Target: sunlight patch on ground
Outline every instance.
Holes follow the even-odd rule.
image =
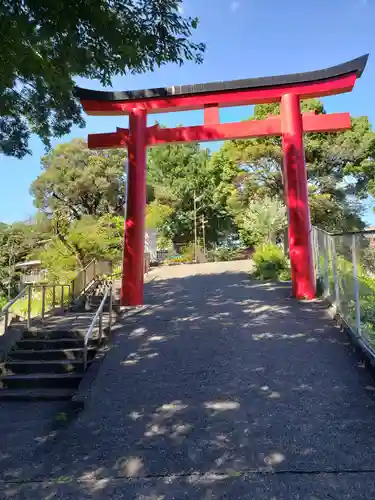
[[[139,412],[134,411],[129,414],[129,417],[134,421],[141,420],[139,419],[143,418],[143,414]]]
[[[147,329],[143,327],[139,327],[134,330],[129,334],[129,338],[137,338],[142,336],[146,334],[147,333]]]
[[[238,408],[240,407],[240,403],[235,401],[218,401],[214,402],[205,402],[204,405],[206,409],[210,409],[222,411],[239,409]]]
[[[263,340],[274,339],[278,340],[283,339],[291,339],[305,337],[308,335],[305,333],[287,334],[273,333],[267,332],[265,333],[257,334],[253,334],[252,337],[253,340]]]
[[[147,437],[151,437],[163,435],[167,433],[167,428],[164,426],[157,424],[151,424],[148,426],[148,430],[143,434]]]
[[[150,342],[154,342],[167,340],[165,336],[158,335],[154,335],[148,338],[149,343]]]
[[[268,465],[272,466],[277,465],[283,462],[284,461],[286,457],[281,453],[277,452],[273,452],[264,459],[265,464]]]
[[[128,458],[120,458],[117,462],[115,468],[122,475],[129,477],[136,477],[140,476],[143,469],[144,469],[144,465],[142,459],[139,457],[130,457]]]
[[[187,404],[183,404],[179,401],[175,401],[170,403],[164,404],[160,407],[157,410],[157,411],[162,412],[174,412],[181,411],[187,408]]]

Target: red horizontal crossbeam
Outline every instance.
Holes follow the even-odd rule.
[[[351,91],[354,86],[357,76],[356,72],[348,75],[340,76],[324,81],[288,85],[272,88],[265,88],[245,90],[228,91],[187,96],[174,96],[166,98],[151,98],[128,101],[109,101],[81,100],[84,111],[89,115],[127,115],[135,108],[140,107],[146,109],[148,113],[157,113],[175,111],[202,109],[206,106],[215,105],[219,107],[225,107],[274,102],[280,101],[282,96],[289,93],[295,93],[303,99],[328,96]]]
[[[127,147],[129,139],[129,133],[128,129],[118,129],[117,132],[105,133],[92,134],[88,134],[88,149],[102,149],[123,148]]]
[[[157,125],[147,128],[147,138],[146,142],[148,146],[170,143],[197,142],[237,139],[244,139],[252,137],[275,136],[283,134],[282,133],[280,116],[275,116],[262,120],[251,120],[244,122],[193,126],[170,128],[161,128]],[[303,129],[305,133],[310,132],[331,132],[350,129],[350,117],[349,113],[339,113],[324,115],[316,115],[309,113],[303,114]],[[118,128],[116,132],[112,133],[94,134],[89,134],[88,139],[88,147],[91,149],[104,149],[126,147],[129,139],[129,130]]]

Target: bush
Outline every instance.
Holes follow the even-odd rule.
[[[286,281],[291,281],[291,270],[288,266],[286,269],[281,270],[278,276],[279,281],[285,282]]]
[[[195,257],[195,251],[194,244],[191,243],[182,248],[181,252],[181,256],[184,258],[183,262],[193,262]]]
[[[187,263],[191,263],[192,261],[193,260],[189,257],[185,257],[184,255],[171,255],[173,256],[169,256],[165,259],[165,263],[168,265],[178,264]]]
[[[230,261],[237,260],[239,257],[240,253],[238,249],[234,249],[227,247],[223,247],[215,249],[209,252],[209,260],[214,262],[219,261]]]
[[[0,310],[6,305],[8,301],[7,297],[6,297],[3,295],[1,295],[0,298]]]
[[[276,236],[286,227],[287,223],[286,207],[282,201],[274,197],[265,197],[261,200],[250,200],[247,209],[239,214],[236,219],[238,226],[238,231],[241,239],[244,244],[250,246],[254,244],[258,245],[264,242],[270,242],[275,241]]]
[[[262,245],[257,246],[253,255],[253,259],[255,266],[255,271],[254,276],[261,279],[268,280],[278,280],[281,278],[285,279],[286,274],[288,271],[288,267],[286,258],[282,250],[276,244],[262,244]]]
[[[223,246],[215,249],[208,252],[207,257],[210,262],[227,261],[242,260],[246,260],[250,257],[252,249],[246,248],[232,248]]]

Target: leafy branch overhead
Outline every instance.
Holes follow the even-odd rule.
[[[110,86],[113,76],[152,71],[156,68],[167,63],[181,64],[186,60],[201,63],[205,45],[191,41],[192,32],[197,28],[197,19],[184,16],[179,8],[180,0],[93,0],[86,2],[75,0],[60,2],[45,0],[4,0],[0,6],[1,43],[0,60],[0,153],[21,158],[29,152],[29,138],[31,133],[38,134],[45,144],[49,147],[51,136],[59,137],[68,133],[73,125],[84,126],[78,102],[73,97],[74,78],[79,77],[98,80],[102,85]]]

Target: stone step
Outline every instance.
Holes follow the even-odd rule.
[[[84,370],[84,364],[82,360],[54,360],[50,361],[40,360],[21,360],[17,361],[6,361],[0,364],[0,375],[24,374],[47,373],[52,373],[61,374],[74,372],[83,374]],[[91,360],[87,363],[90,364]]]
[[[54,330],[50,330],[46,329],[44,330],[27,330],[23,333],[22,340],[30,340],[37,339],[35,340],[46,339],[63,339],[67,338],[77,339],[81,339],[85,336],[86,332],[85,330],[77,331],[79,330],[60,330],[58,329]]]
[[[73,389],[77,388],[82,379],[82,374],[72,373],[63,374],[47,373],[35,373],[33,374],[7,375],[0,377],[0,387],[6,389],[34,389],[38,388],[57,389]]]
[[[57,338],[55,339],[33,339],[19,340],[16,344],[16,349],[25,350],[46,350],[61,349],[82,348],[84,345],[84,338]],[[93,346],[97,345],[98,341],[93,339],[89,340],[89,345]]]
[[[69,400],[75,395],[76,391],[75,389],[50,389],[46,388],[44,389],[0,389],[0,401],[46,401]]]
[[[20,349],[13,349],[7,353],[7,360],[43,360],[47,361],[72,360],[83,360],[84,348],[70,348],[68,349],[48,349],[42,350]],[[89,345],[88,350],[88,360],[92,359],[95,355],[97,348]]]
[[[91,295],[89,298],[89,302],[91,302],[100,305],[103,299],[103,296],[99,295]],[[105,303],[109,303],[109,297],[107,297]]]

